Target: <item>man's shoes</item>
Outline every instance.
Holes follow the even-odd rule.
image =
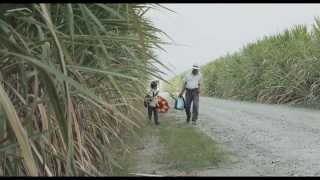
[[[192,125],[196,125],[196,121],[192,121]]]

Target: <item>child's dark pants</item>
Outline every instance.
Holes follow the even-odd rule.
[[[154,107],[148,106],[148,116],[150,121],[151,121],[152,115],[153,113],[154,117],[154,120],[156,125],[158,125],[159,124],[158,119],[158,112],[156,108],[157,107]]]

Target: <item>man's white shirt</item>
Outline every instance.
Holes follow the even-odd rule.
[[[201,82],[202,78],[202,76],[200,72],[196,75],[193,75],[191,72],[187,74],[184,79],[184,82],[186,82],[186,88],[189,89],[199,88],[199,83]]]

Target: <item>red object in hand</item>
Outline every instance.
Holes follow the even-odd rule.
[[[159,106],[158,107],[158,112],[163,113],[164,113],[168,112],[169,108],[170,108],[168,103],[167,100],[160,96],[157,98],[159,98],[158,101]]]

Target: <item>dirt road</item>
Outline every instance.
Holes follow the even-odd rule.
[[[198,175],[205,176],[299,176],[320,175],[320,111],[301,108],[297,108],[280,105],[269,105],[223,100],[219,99],[202,97],[200,100],[200,107],[199,124],[196,126],[213,138],[223,146],[231,155],[231,163],[225,164],[218,167],[202,171]],[[183,112],[175,111],[177,118],[181,119],[185,117]]]

